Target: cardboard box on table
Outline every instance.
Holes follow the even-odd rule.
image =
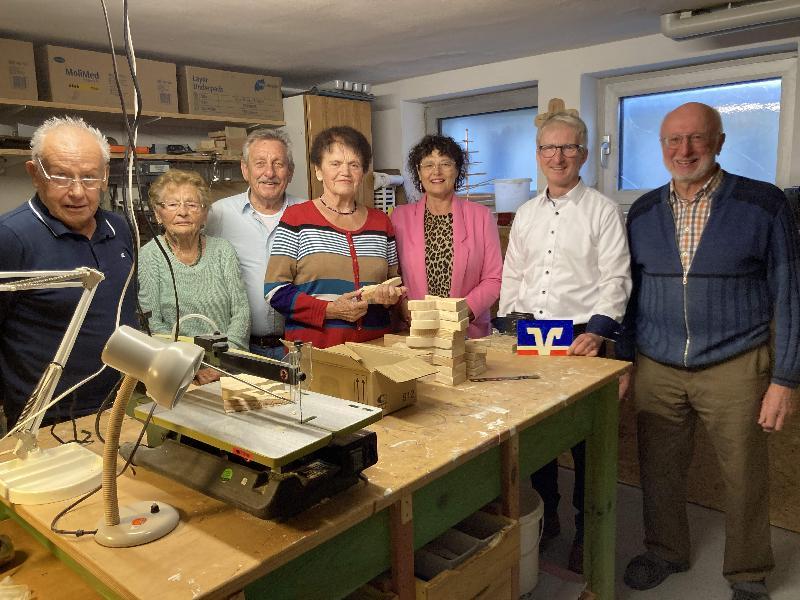
[[[312,354],[312,380],[309,389],[325,394],[382,408],[385,415],[417,402],[416,379],[438,372],[435,367],[418,358],[377,346],[350,342],[325,349],[314,348]]]

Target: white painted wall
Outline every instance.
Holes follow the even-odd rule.
[[[539,106],[545,108],[548,98],[563,97],[568,108],[578,108],[590,131],[590,158],[583,170],[584,180],[593,185],[598,180],[597,145],[598,101],[597,84],[602,77],[650,71],[754,55],[797,50],[800,40],[796,31],[783,25],[747,32],[677,42],[660,35],[654,35],[439,73],[375,86],[372,90],[378,97],[373,118],[376,162],[388,167],[398,167],[409,150],[424,133],[424,102],[446,98],[486,93],[533,82],[538,85]],[[789,181],[778,181],[782,187],[800,184],[800,103],[795,103],[794,131],[784,150],[793,157]]]

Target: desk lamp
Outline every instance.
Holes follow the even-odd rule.
[[[0,272],[0,279],[16,279],[9,283],[0,283],[0,291],[23,292],[27,290],[73,287],[83,287],[83,291],[71,320],[53,359],[48,365],[24,407],[17,425],[10,433],[18,439],[14,452],[16,458],[0,464],[0,494],[11,504],[39,504],[60,501],[89,492],[100,484],[102,461],[97,454],[76,443],[62,444],[55,448],[41,449],[37,443],[37,434],[46,410],[51,401],[88,310],[97,286],[105,278],[101,272],[87,267],[81,267],[68,271]]]
[[[184,342],[165,342],[151,337],[128,326],[121,326],[110,337],[102,353],[103,362],[125,374],[113,406],[107,427],[103,459],[103,477],[104,521],[99,524],[95,539],[101,545],[111,547],[127,547],[141,545],[165,536],[177,526],[179,519],[176,509],[169,505],[152,501],[138,502],[119,509],[116,482],[116,470],[120,431],[125,412],[137,381],[142,381],[146,387],[146,392],[157,404],[170,409],[179,401],[200,367],[204,352],[199,346]]]

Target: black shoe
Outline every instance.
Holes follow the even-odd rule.
[[[630,588],[638,590],[646,590],[658,586],[671,574],[688,570],[689,564],[669,561],[659,557],[650,550],[630,560],[624,574],[624,582]]]
[[[766,587],[765,580],[759,580],[761,581],[749,582],[744,582],[734,583],[732,586],[733,592],[731,600],[770,600],[770,596]]]
[[[559,536],[561,531],[559,518],[557,511],[544,511],[541,540],[542,545],[550,541]]]
[[[568,559],[568,569],[573,572],[579,574],[583,574],[583,567],[584,549],[583,542],[576,538],[573,542]]]

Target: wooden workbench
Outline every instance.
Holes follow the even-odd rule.
[[[509,516],[518,517],[518,481],[582,439],[587,439],[587,467],[585,571],[589,586],[602,600],[614,598],[614,550],[617,417],[616,379],[628,364],[610,360],[573,357],[523,357],[489,352],[487,376],[538,372],[542,379],[463,384],[454,388],[432,383],[419,383],[417,404],[388,416],[371,427],[378,435],[379,463],[365,471],[370,483],[358,485],[284,523],[265,522],[141,468],[119,479],[120,504],[155,499],[172,504],[182,513],[178,528],[160,541],[134,548],[112,549],[97,545],[91,537],[69,538],[50,533],[51,517],[66,504],[5,507],[6,512],[91,582],[102,596],[130,598],[223,598],[243,589],[247,598],[339,598],[391,567],[395,589],[401,599],[414,598],[413,551],[499,495]],[[94,496],[64,518],[60,527],[93,529],[102,517],[102,499]],[[135,436],[137,423],[130,419],[125,425],[123,438]],[[39,438],[50,441],[43,429]]]

